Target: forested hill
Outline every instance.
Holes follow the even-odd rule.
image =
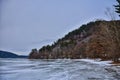
[[[42,47],[42,48],[38,50],[33,48],[29,55],[29,58],[32,59],[54,59],[61,58],[59,59],[66,58],[76,59],[83,58],[100,58],[106,60],[111,59],[117,62],[120,57],[120,24],[120,20],[116,20],[118,21],[99,21],[91,22],[87,24],[80,26],[81,27],[77,29],[70,32],[62,38],[55,42],[51,45],[47,45]]]
[[[29,56],[18,55],[14,53],[6,51],[0,51],[0,58],[27,58]]]

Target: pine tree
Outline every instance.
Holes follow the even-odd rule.
[[[115,5],[116,13],[118,13],[120,17],[120,0],[116,0],[118,3],[118,5]]]

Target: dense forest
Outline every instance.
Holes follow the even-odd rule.
[[[118,62],[120,57],[120,24],[120,20],[110,21],[99,20],[97,21],[88,23],[88,24],[80,26],[79,28],[71,32],[70,32],[62,38],[55,42],[51,45],[47,45],[42,47],[42,48],[38,50],[33,48],[29,55],[29,58],[32,59],[60,59],[67,58],[72,59],[89,58],[101,58],[103,60],[112,60],[116,62]]]

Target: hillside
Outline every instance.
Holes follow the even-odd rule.
[[[14,53],[9,52],[5,51],[0,51],[0,58],[27,58],[27,56],[22,56],[21,54],[21,56]]]
[[[68,58],[72,59],[89,58],[100,58],[104,60],[108,60],[109,59],[115,61],[119,61],[120,55],[120,24],[120,20],[116,20],[118,21],[99,21],[91,22],[85,25],[79,26],[81,27],[77,29],[70,32],[64,37],[60,39],[57,39],[59,40],[53,43],[55,44],[44,46],[40,49],[39,50],[35,49],[32,49],[31,53],[29,54],[29,58],[32,59],[54,59],[61,58],[59,59]]]

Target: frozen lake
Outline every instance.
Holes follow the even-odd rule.
[[[103,65],[91,63],[79,60],[80,59],[74,60],[67,59],[59,60],[61,59],[51,60],[38,60],[20,59],[0,59],[0,80],[120,80],[120,68],[119,66]]]

